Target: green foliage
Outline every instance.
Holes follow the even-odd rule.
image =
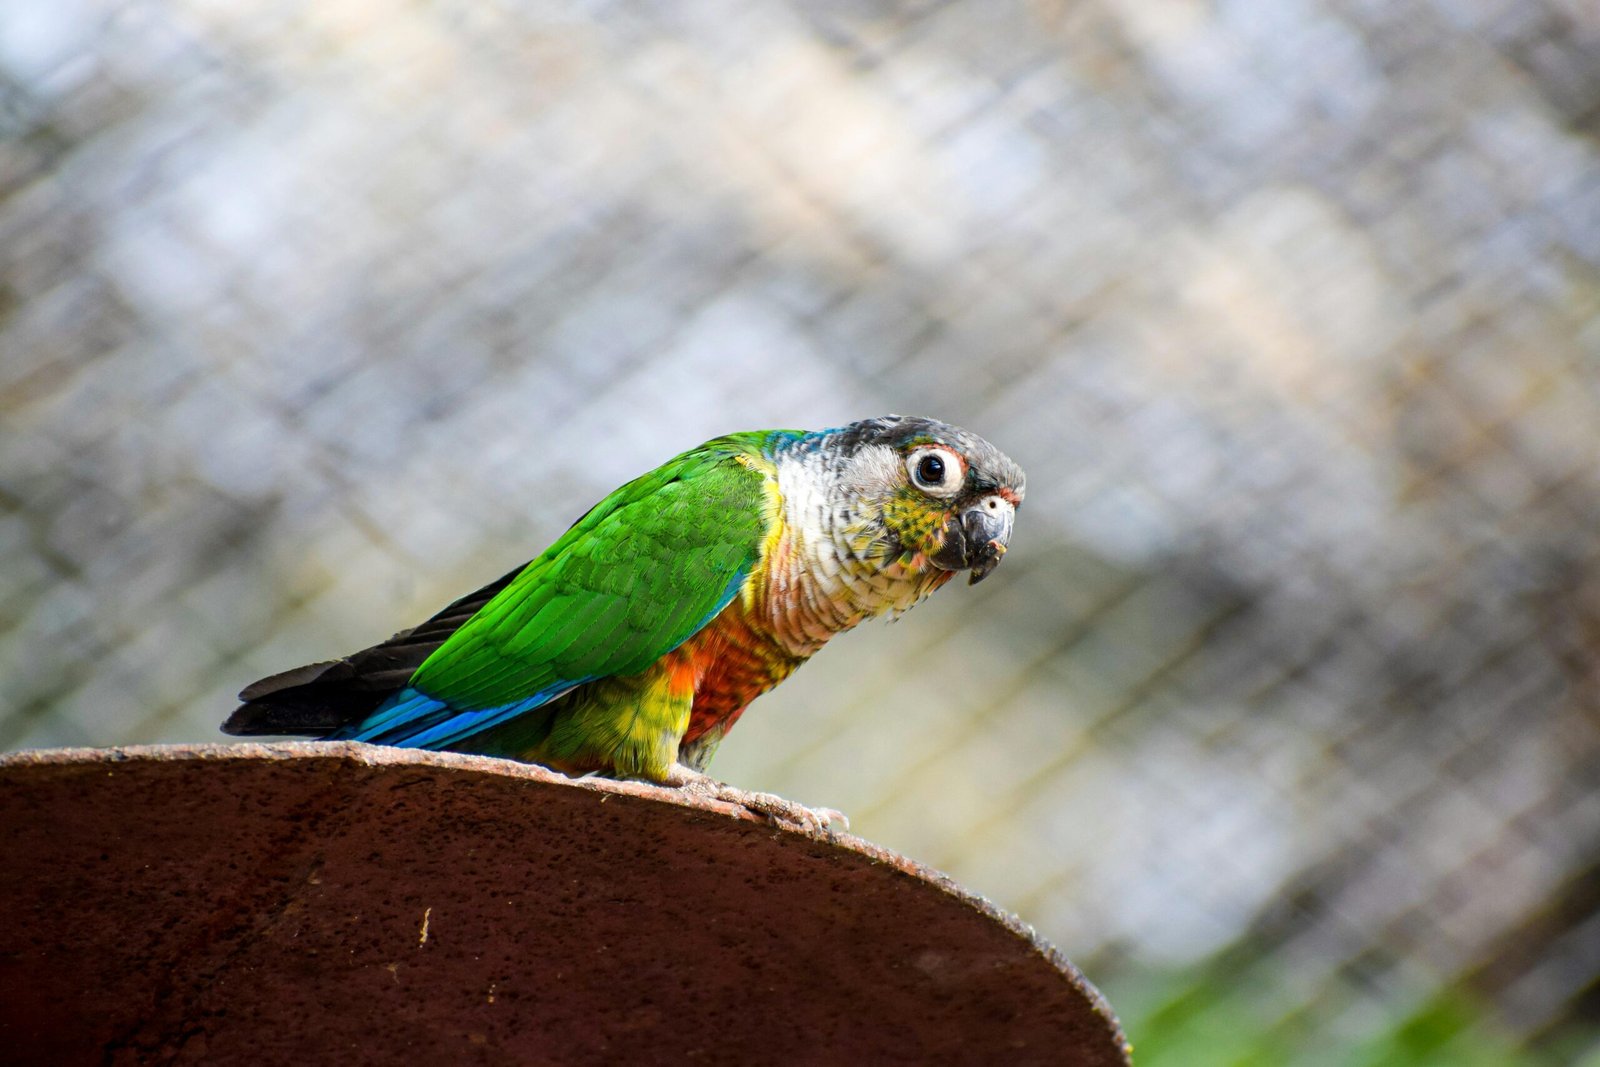
[[[1108,985],[1108,995],[1119,1010],[1139,1067],[1554,1067],[1572,1060],[1521,1047],[1497,1025],[1487,1008],[1465,990],[1452,990],[1414,1002],[1401,997],[1381,1003],[1371,990],[1339,979],[1313,987],[1297,987],[1291,976],[1248,964],[1241,967],[1215,964],[1190,970],[1141,975]],[[1600,1053],[1592,1053],[1586,1064],[1600,1067]]]

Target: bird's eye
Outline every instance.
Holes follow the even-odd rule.
[[[914,453],[907,459],[907,466],[913,483],[921,489],[940,495],[948,495],[958,487],[963,470],[960,458],[945,449],[928,448]]]

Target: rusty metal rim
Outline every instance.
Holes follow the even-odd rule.
[[[768,825],[776,835],[793,835],[853,852],[877,864],[887,865],[934,888],[974,910],[1021,939],[1083,995],[1128,1055],[1132,1049],[1111,1006],[1068,958],[1021,919],[961,885],[944,873],[862,838],[846,833],[830,833],[771,823],[765,817],[737,805],[655,784],[590,777],[575,779],[541,766],[492,757],[379,746],[355,742],[291,742],[271,743],[147,745],[100,748],[39,749],[0,754],[0,769],[67,765],[186,761],[204,762],[338,760],[374,767],[413,766],[531,781],[601,794],[626,796]]]

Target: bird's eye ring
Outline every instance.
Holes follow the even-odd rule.
[[[923,448],[908,456],[906,466],[913,484],[924,491],[943,496],[956,491],[964,474],[964,465],[957,455],[943,448]]]

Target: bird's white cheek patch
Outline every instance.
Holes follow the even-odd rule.
[[[897,487],[903,477],[899,455],[887,446],[876,445],[861,449],[848,463],[844,471],[844,489],[852,496],[881,500]]]

